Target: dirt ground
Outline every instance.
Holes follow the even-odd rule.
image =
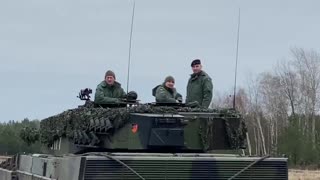
[[[290,171],[289,169],[289,180],[320,180],[320,170],[316,171],[306,170],[295,170],[291,169]]]

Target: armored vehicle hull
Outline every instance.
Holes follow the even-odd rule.
[[[5,170],[0,169],[0,175],[7,173],[5,180],[12,180],[10,175],[20,180],[105,180],[110,179],[114,180],[143,179],[171,179],[173,180],[180,179],[246,179],[282,180],[288,179],[287,158],[242,157],[234,155],[230,155],[198,153],[179,153],[175,154],[169,153],[92,153],[94,152],[81,155],[66,155],[61,157],[44,155],[20,155],[17,162],[17,169],[14,171]]]

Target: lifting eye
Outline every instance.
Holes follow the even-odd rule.
[[[138,130],[138,124],[132,124],[132,129],[131,127],[132,133],[136,133]]]

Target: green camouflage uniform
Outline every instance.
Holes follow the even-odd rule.
[[[206,72],[202,71],[200,73],[196,74],[192,74],[188,82],[187,89],[186,103],[193,103],[197,102],[200,106],[204,108],[208,108],[210,104],[212,99],[213,87],[212,81],[208,74]]]
[[[96,90],[94,102],[98,104],[117,103],[121,102],[120,98],[124,98],[126,97],[126,93],[125,92],[121,86],[121,84],[115,81],[113,86],[108,85],[105,81],[103,81],[97,86]]]
[[[161,85],[156,86],[153,90],[153,95],[155,96],[156,100],[156,102],[165,103],[175,103],[181,98],[182,98],[180,94],[178,93],[177,92],[175,88],[171,89],[166,87],[164,83]]]

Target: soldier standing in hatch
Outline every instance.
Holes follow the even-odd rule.
[[[122,87],[120,83],[116,81],[115,74],[115,73],[110,70],[108,70],[105,74],[105,79],[98,85],[96,89],[94,102],[98,104],[118,103],[122,102],[121,99],[126,97],[126,94]]]
[[[175,88],[174,89],[175,82],[174,78],[171,76],[167,76],[165,79],[164,83],[153,88],[152,93],[154,97],[155,95],[156,102],[165,103],[175,103],[182,102],[182,96],[177,92]]]
[[[203,108],[208,108],[210,104],[212,99],[213,87],[212,80],[208,74],[202,70],[202,67],[200,59],[196,59],[192,61],[191,65],[193,73],[190,78],[187,85],[187,89],[186,102],[188,104],[196,104]]]

